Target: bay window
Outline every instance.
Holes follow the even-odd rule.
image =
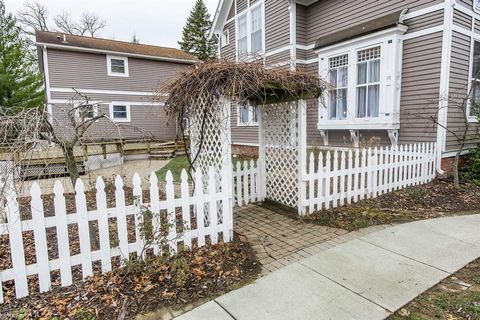
[[[327,93],[319,108],[318,128],[322,130],[393,129],[398,129],[400,125],[399,109],[400,105],[401,68],[402,46],[402,36],[407,29],[404,25],[395,27],[317,49],[319,57],[319,75],[329,83]]]
[[[240,60],[245,58],[252,54],[258,54],[263,53],[264,49],[264,6],[262,2],[260,2],[245,10],[245,13],[239,15],[236,21],[236,29],[237,39],[236,43],[237,59]]]

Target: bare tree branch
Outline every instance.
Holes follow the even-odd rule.
[[[71,20],[71,15],[69,12],[65,11],[60,14],[54,17],[54,22],[57,29],[67,34],[71,34],[73,35],[78,34],[79,27],[75,22]]]
[[[46,6],[37,1],[32,1],[34,2],[26,1],[23,9],[17,12],[17,20],[20,24],[23,31],[28,34],[35,35],[35,30],[44,31],[48,31],[49,29],[47,24],[48,16],[48,10]]]
[[[101,19],[100,17],[93,13],[88,12],[84,12],[80,20],[79,34],[83,35],[87,33],[91,36],[94,37],[96,32],[106,27],[106,21]]]

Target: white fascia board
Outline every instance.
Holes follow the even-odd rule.
[[[220,0],[216,10],[211,29],[210,30],[208,38],[210,39],[215,35],[213,34],[217,34],[221,32],[228,16],[233,0]]]
[[[37,42],[36,43],[37,46],[45,46],[49,48],[72,51],[84,52],[99,53],[113,55],[144,59],[163,61],[168,62],[172,62],[188,64],[194,64],[199,61],[184,59],[172,58],[155,56],[139,54],[130,53],[118,51],[114,51],[99,49],[89,48],[70,46],[56,44]]]
[[[95,94],[110,94],[127,95],[150,96],[168,96],[168,94],[160,94],[155,92],[135,91],[129,91],[107,90],[86,89],[68,88],[63,88],[53,87],[49,89],[52,92],[69,93],[73,93],[77,92]]]

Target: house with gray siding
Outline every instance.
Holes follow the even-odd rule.
[[[219,0],[210,36],[217,36],[220,40],[219,57],[235,61],[247,61],[261,58],[266,66],[291,68],[318,74],[329,83],[328,92],[322,99],[309,101],[307,119],[307,142],[309,146],[355,147],[404,144],[423,142],[437,142],[443,160],[449,160],[458,149],[459,143],[456,134],[460,134],[465,126],[462,100],[480,86],[479,74],[480,56],[480,0],[364,0]],[[247,105],[234,107],[232,121],[233,144],[238,149],[255,148],[258,144],[258,130],[254,108]],[[468,106],[467,114],[472,133],[478,129],[475,110]],[[470,140],[470,147],[476,143]]]
[[[44,74],[48,109],[55,122],[61,125],[67,118],[65,110],[76,104],[72,99],[77,91],[87,96],[94,106],[91,114],[104,114],[107,118],[98,120],[88,131],[88,140],[109,140],[114,138],[135,139],[147,137],[159,140],[170,140],[175,138],[177,133],[177,124],[165,114],[163,101],[167,93],[157,94],[157,90],[160,85],[176,76],[197,62],[196,58],[178,49],[140,44],[97,38],[71,35],[55,32],[36,32],[36,39],[40,66]]]

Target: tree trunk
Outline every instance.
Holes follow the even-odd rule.
[[[79,173],[74,153],[74,146],[73,146],[69,144],[65,144],[63,147],[65,161],[67,170],[69,174],[72,184],[73,188],[75,188],[75,186],[76,182],[79,177]]]
[[[64,156],[67,170],[69,174],[74,190],[75,190],[75,186],[76,182],[79,177],[79,173],[75,157],[74,150],[74,146],[66,143],[63,147]],[[89,222],[89,229],[90,241],[91,247],[95,250],[99,248],[99,242],[97,229],[95,225]]]
[[[461,150],[460,151],[456,153],[453,164],[453,170],[454,182],[455,188],[459,189],[460,188],[459,177],[459,162]]]

